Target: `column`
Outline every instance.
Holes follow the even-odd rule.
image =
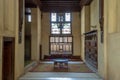
[[[31,11],[32,18],[31,27],[31,56],[32,60],[39,61],[39,57],[40,53],[39,54],[40,50],[39,52],[40,40],[40,31],[41,23],[39,22],[41,22],[40,18],[41,14],[40,16],[40,12],[39,8],[33,8],[31,9],[32,13]]]

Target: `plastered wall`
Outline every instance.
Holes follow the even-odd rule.
[[[39,51],[40,53],[39,49],[40,43],[40,39],[41,33],[40,35],[41,31],[40,33],[41,25],[40,23],[41,19],[40,21],[41,17],[41,13],[39,9],[40,8],[32,8],[32,16],[31,29],[31,54],[32,60],[40,61],[39,60],[39,53],[40,55]]]
[[[3,0],[0,0],[0,11],[1,9],[0,14],[0,64],[2,64],[2,37],[3,25]],[[0,65],[0,80],[2,80],[2,65]]]
[[[33,61],[37,61],[35,60],[39,61],[40,49],[39,49],[41,42],[41,12],[39,8],[38,7],[36,8],[31,8],[31,22],[28,22],[27,17],[28,16],[24,16],[26,17],[25,24],[25,34],[26,36],[30,36],[31,38],[31,47],[30,45],[31,49],[30,51],[31,51],[31,60]],[[27,51],[27,48],[26,48],[27,52],[30,52],[28,51],[29,49]]]
[[[98,70],[97,71],[99,75],[100,73],[100,76],[105,77],[105,70],[106,72],[105,67],[105,60],[104,47],[102,46],[104,46],[102,42],[101,41],[101,34],[99,20],[99,0],[93,0],[91,4],[90,5],[90,29],[93,30],[94,30],[94,29],[98,31]],[[93,26],[95,27],[92,27]]]
[[[50,54],[49,53],[49,43],[50,29],[50,13],[44,13],[43,11],[42,16],[42,27],[41,32],[42,30],[42,37],[41,35],[42,39],[42,56]],[[75,12],[77,13],[72,13],[72,29],[74,30],[72,30],[74,42],[72,43],[74,43],[73,48],[74,46],[73,51],[74,49],[73,53],[74,52],[73,54],[75,55],[79,55],[80,56],[81,55],[80,50],[80,45],[81,47],[80,41],[81,43],[80,38],[80,30],[81,32],[80,28],[81,30],[80,25],[80,13],[79,13]]]
[[[38,40],[37,36],[38,38],[37,31],[38,30],[37,27],[38,27],[37,24],[37,9],[36,8],[32,8],[31,10],[32,12],[31,13],[32,17],[31,28],[31,54],[32,60],[38,60],[37,55],[39,51],[38,48],[39,43],[37,46]]]
[[[113,1],[111,0],[104,0],[104,43],[101,43],[101,39],[99,25],[97,21],[98,21],[98,18],[96,18],[100,16],[96,14],[98,14],[98,10],[99,10],[97,6],[99,1],[95,0],[91,3],[91,25],[97,25],[98,33],[98,57],[99,55],[98,60],[98,73],[106,80],[119,80],[120,78],[119,76],[120,72],[119,73],[118,69],[120,66],[119,62],[120,60],[119,54],[120,46],[120,26],[119,28],[120,22],[119,24],[120,16],[120,7],[119,9],[120,5],[119,6],[120,1],[118,0]]]
[[[18,0],[14,0],[14,4],[15,8],[14,6],[15,13],[14,11],[15,15],[14,14],[15,20],[14,24],[15,30],[14,28],[15,32],[15,70],[14,68],[15,72],[14,71],[15,76],[14,74],[15,80],[17,80],[24,72],[24,35],[25,37],[24,31],[25,33],[24,28],[25,21],[25,17],[23,14],[23,21],[22,28],[23,26],[22,31],[22,39],[21,43],[17,42],[19,41],[18,33],[19,27],[19,4]]]
[[[42,13],[42,23],[41,21],[42,26],[41,30],[42,34],[41,36],[42,42],[42,56],[50,54],[49,53],[49,43],[50,29],[50,13]]]
[[[120,48],[120,33],[114,33],[116,34],[112,34],[108,36],[108,40],[109,38],[108,43],[108,80],[120,80],[120,70],[119,72],[120,65],[119,60],[120,62],[120,50],[119,52]]]
[[[3,37],[14,37],[15,39],[15,60],[14,67],[15,65],[14,72],[15,70],[14,74],[15,72],[14,78],[15,76],[15,80],[17,80],[18,77],[22,74],[23,74],[24,70],[24,26],[23,24],[22,33],[22,42],[20,45],[18,42],[18,29],[19,23],[18,19],[19,21],[18,16],[19,15],[18,12],[19,14],[18,10],[19,12],[18,8],[19,10],[18,0],[0,0],[0,11],[1,9],[0,14],[0,65],[1,63],[0,68],[0,80],[2,80],[2,46],[3,48],[2,41]]]
[[[90,24],[91,30],[93,30],[92,26],[93,26],[100,27],[96,25],[99,23],[99,1],[97,0],[93,0],[91,4],[90,5]]]
[[[0,15],[0,19],[1,17],[0,22],[0,34],[4,36],[13,36],[11,37],[15,36],[15,32],[14,34],[15,30],[15,26],[14,21],[15,23],[15,16],[14,18],[15,12],[14,14],[15,8],[14,10],[15,4],[14,6],[15,2],[14,0],[8,1],[10,0],[0,0],[0,11],[1,9]]]
[[[119,6],[120,0],[116,0],[114,1],[110,0],[106,0],[104,1],[105,5],[105,11],[104,9],[105,18],[105,24],[103,24],[107,27],[104,27],[105,31],[105,51],[107,52],[106,56],[107,54],[107,80],[120,80],[120,73],[119,69],[120,65],[119,60],[120,62],[120,53],[119,55],[120,51],[119,53],[120,47],[120,25],[119,27],[120,23],[118,20],[120,20],[120,14],[119,16],[120,12],[120,4]]]
[[[91,4],[87,6],[84,6],[81,11],[81,40],[82,48],[81,46],[82,52],[81,50],[83,61],[84,59],[84,52],[85,54],[84,49],[84,45],[85,47],[84,40],[84,33],[89,31],[96,30],[98,31],[98,68],[97,72],[100,76],[105,77],[105,63],[104,50],[103,43],[101,43],[101,34],[99,20],[99,0],[93,0]]]
[[[80,18],[80,13],[78,12],[73,12],[72,15],[72,27],[73,41],[73,55],[75,55],[80,56],[81,54],[80,50],[81,52],[81,42],[80,44],[81,40],[81,36],[80,38],[81,34],[80,36],[81,31],[81,27]]]
[[[0,35],[2,35],[3,27],[3,16],[4,12],[3,7],[3,0],[0,0],[0,11],[1,9],[0,14]]]
[[[85,15],[85,7],[83,7],[81,11],[81,56],[84,61],[85,61],[84,54],[84,39],[85,27],[85,17],[84,19]]]
[[[15,12],[14,14],[15,10],[15,0],[10,0],[12,1],[6,0],[4,0],[4,4],[3,2],[4,8],[3,7],[4,11],[4,15],[3,18],[4,23],[5,21],[3,31],[4,31],[4,35],[11,36],[15,36],[15,32],[14,34],[15,30],[15,26],[14,21],[15,23],[15,16],[14,18]],[[11,21],[11,19],[12,19],[12,20]]]
[[[85,32],[89,32],[90,30],[90,6],[84,6],[81,11],[81,46],[82,44],[81,49],[81,55],[83,60],[85,61],[84,54],[85,53],[84,48],[85,47],[84,43],[85,39],[84,38],[84,34]]]

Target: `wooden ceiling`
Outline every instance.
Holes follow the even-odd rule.
[[[41,6],[41,10],[44,11],[53,11],[51,12],[58,11],[56,12],[60,11],[60,12],[64,11],[68,12],[66,11],[80,11],[80,0],[41,0],[41,4],[42,2]]]
[[[83,5],[87,5],[91,3],[90,2],[93,0],[25,0],[25,7],[28,8],[34,8],[38,6],[40,6],[38,7],[42,10],[40,11],[47,12],[76,12],[80,11]]]

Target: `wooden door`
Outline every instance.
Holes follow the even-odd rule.
[[[3,68],[2,71],[3,69],[2,74],[2,80],[14,80],[14,39],[10,38],[4,38],[3,43],[3,66],[2,66]]]

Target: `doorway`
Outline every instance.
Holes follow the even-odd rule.
[[[14,53],[15,49],[15,42],[14,38],[10,37],[4,37],[3,40],[3,54],[2,67],[2,80],[14,80],[14,59],[15,51]]]

